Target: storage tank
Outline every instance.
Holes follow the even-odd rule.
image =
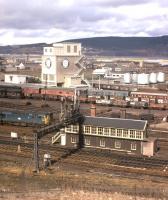
[[[131,74],[129,73],[125,73],[124,76],[124,83],[128,83],[127,84],[131,83],[132,79],[131,81]]]
[[[141,85],[145,85],[149,84],[149,74],[141,73],[143,74],[138,74],[138,78],[137,83]]]
[[[151,73],[149,76],[149,82],[152,83],[157,83],[157,74],[155,73]]]
[[[138,78],[138,74],[137,73],[133,73],[132,76],[132,81],[133,83],[137,83]]]
[[[157,81],[161,83],[164,82],[165,82],[165,73],[161,72],[160,71],[157,75]]]

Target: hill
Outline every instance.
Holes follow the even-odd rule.
[[[43,47],[48,45],[45,43],[35,43],[37,44],[32,44],[18,45],[14,45],[0,46],[0,54],[42,54],[43,50]]]
[[[66,40],[66,42],[80,42],[84,48],[84,50],[85,54],[90,55],[114,56],[129,56],[150,57],[168,57],[168,36],[162,36],[158,37],[102,37],[86,38],[70,40]],[[44,43],[40,43],[38,44],[22,45],[4,46],[0,46],[0,54],[23,54],[21,53],[30,54],[42,54],[43,50],[43,47],[48,45]]]
[[[81,42],[83,46],[87,49],[87,53],[91,54],[111,56],[130,56],[161,57],[167,57],[168,55],[168,36],[163,36],[159,37],[103,37],[87,38],[71,40],[67,40],[67,41],[72,42]]]

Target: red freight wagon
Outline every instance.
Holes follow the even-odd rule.
[[[54,88],[52,89],[41,89],[41,95],[44,95],[42,96],[46,95],[48,97],[46,98],[53,99],[51,98],[58,99],[61,97],[70,97],[70,98],[74,96],[74,90],[62,89],[58,89]]]
[[[25,97],[41,97],[40,90],[40,88],[35,88],[25,87],[27,88],[23,88],[23,93]]]

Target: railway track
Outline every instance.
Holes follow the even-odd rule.
[[[53,146],[46,144],[40,144],[39,147],[40,155],[41,159],[43,154],[47,152],[51,154],[54,163],[59,164],[68,164],[76,166],[77,165],[88,170],[90,169],[109,171],[113,170],[118,171],[136,171],[143,174],[147,174],[155,176],[159,174],[162,177],[168,177],[167,168],[168,170],[168,160],[164,159],[132,156],[133,155],[123,155],[107,151],[103,151],[86,149],[74,149],[62,148],[57,146]],[[0,140],[0,145],[8,146],[4,151],[0,150],[1,154],[9,151],[8,155],[15,156],[15,155],[25,157],[23,156],[32,158],[34,143],[26,143],[20,140],[12,140],[8,138],[5,139],[1,137]],[[16,153],[16,147],[20,144],[22,153]]]

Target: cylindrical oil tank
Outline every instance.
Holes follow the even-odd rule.
[[[124,83],[128,83],[127,84],[131,83],[131,74],[129,73],[125,73],[124,76]]]
[[[165,73],[161,72],[160,71],[157,75],[157,81],[161,83],[164,82],[165,82]]]
[[[132,81],[133,83],[137,83],[138,78],[138,74],[137,73],[133,73],[132,76]]]
[[[143,74],[138,74],[138,79],[137,83],[141,85],[145,85],[149,84],[149,74],[141,73]]]
[[[157,74],[155,73],[151,73],[149,76],[149,82],[152,83],[157,83]]]

